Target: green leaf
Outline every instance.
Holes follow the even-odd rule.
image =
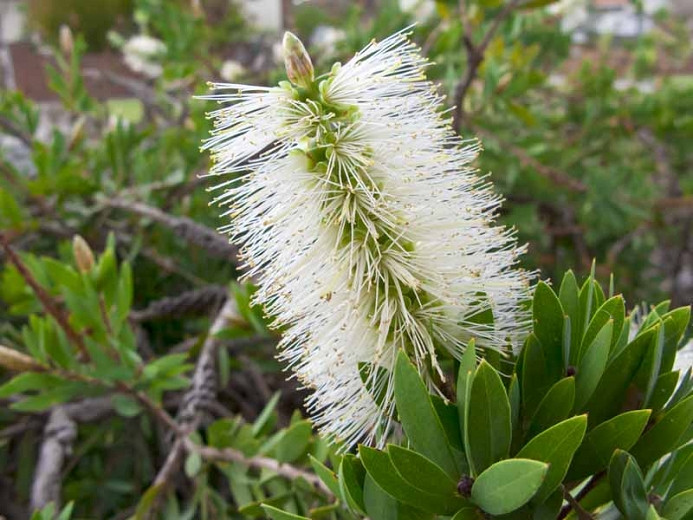
[[[632,449],[631,453],[642,467],[646,467],[677,447],[679,440],[688,429],[693,421],[693,396],[689,396],[665,413],[640,439]]]
[[[465,414],[464,406],[467,399],[466,397],[467,379],[474,376],[476,365],[476,356],[475,341],[472,339],[468,344],[461,358],[456,387],[456,398],[460,428],[460,432],[465,432],[465,428],[464,424]]]
[[[495,462],[508,456],[512,433],[511,427],[510,404],[502,381],[499,374],[483,359],[476,371],[472,382],[469,400],[468,422],[466,426],[469,440],[470,452],[466,455],[472,458],[475,471],[479,474]]]
[[[202,461],[201,457],[198,453],[192,452],[187,457],[185,461],[184,467],[185,473],[189,478],[192,478],[198,474],[202,466]]]
[[[516,458],[501,461],[494,464],[479,475],[472,487],[472,500],[487,513],[494,515],[507,514],[519,508],[528,502],[540,488],[548,471],[548,465],[534,460]]]
[[[6,398],[11,396],[29,391],[37,391],[51,388],[57,385],[62,384],[63,380],[58,377],[47,373],[25,372],[15,376],[9,381],[0,387],[0,398]]]
[[[455,464],[455,460],[444,429],[439,418],[434,409],[424,383],[404,351],[400,351],[397,358],[395,370],[395,403],[400,420],[408,438],[415,450],[419,452],[440,466],[454,479],[459,478],[459,471]]]
[[[521,357],[522,362],[521,379],[522,396],[524,415],[529,416],[533,415],[537,407],[548,391],[554,383],[553,379],[549,375],[546,369],[546,362],[543,350],[537,338],[531,333],[525,342]]]
[[[275,458],[280,462],[292,462],[304,455],[312,437],[312,429],[310,421],[304,420],[295,423],[286,429],[274,449]]]
[[[560,378],[563,372],[562,346],[563,336],[564,314],[560,301],[552,289],[542,281],[537,284],[534,295],[532,308],[534,327],[534,333],[541,344],[546,362],[547,371],[552,380]]]
[[[134,417],[140,413],[142,409],[139,403],[134,398],[127,395],[119,394],[111,396],[111,402],[116,412],[123,417],[129,418]]]
[[[630,520],[645,519],[649,505],[643,477],[635,459],[626,452],[621,450],[616,450],[609,465],[608,476],[614,502],[618,509]]]
[[[456,482],[451,479],[440,467],[422,455],[411,450],[394,445],[388,445],[388,453],[393,464],[398,473],[409,483],[415,487],[425,492],[435,495],[454,495],[456,492]]]
[[[486,518],[481,510],[474,506],[470,506],[459,510],[450,520],[483,520]]]
[[[580,325],[579,289],[576,278],[571,269],[564,274],[559,291],[559,298],[565,314],[570,319],[571,327],[570,340],[571,350],[578,348],[583,332]]]
[[[685,459],[682,464],[678,465],[676,473],[674,473],[674,478],[669,489],[667,491],[667,496],[672,497],[679,493],[693,488],[693,454],[689,454]],[[677,456],[680,454],[677,451]]]
[[[365,515],[365,507],[363,495],[363,487],[365,476],[364,468],[359,460],[352,455],[345,455],[342,460],[338,473],[339,477],[340,494],[351,509]]]
[[[431,513],[444,514],[452,514],[469,503],[465,500],[458,496],[427,493],[407,482],[397,470],[387,453],[364,446],[359,446],[359,451],[364,467],[373,480],[387,493],[399,501]]]
[[[309,518],[301,516],[286,512],[266,504],[261,505],[262,508],[272,520],[310,520]]]
[[[381,489],[370,476],[366,474],[364,486],[364,501],[366,512],[369,518],[377,520],[397,520],[397,501]]]
[[[527,430],[526,439],[528,440],[550,427],[562,421],[571,415],[575,397],[575,380],[572,376],[560,380],[552,387],[541,402],[531,420]]]
[[[633,380],[640,366],[647,348],[652,340],[653,332],[651,330],[638,336],[631,342],[618,354],[610,360],[597,388],[585,408],[590,412],[588,417],[590,427],[600,423],[618,414],[623,407],[629,387],[633,384]]]
[[[587,348],[591,345],[597,335],[603,328],[609,320],[613,321],[612,336],[609,340],[610,344],[610,350],[612,350],[619,336],[625,320],[625,303],[622,296],[618,295],[608,300],[595,312],[583,337],[581,343],[577,357],[572,360],[573,363],[578,364],[585,353]]]
[[[665,326],[664,349],[662,360],[662,371],[669,371],[673,368],[675,359],[679,344],[688,326],[691,316],[691,305],[679,308],[666,313],[662,318]]]
[[[596,473],[607,467],[615,449],[628,450],[636,443],[644,429],[650,416],[651,410],[634,410],[619,415],[599,425],[588,433],[576,453],[568,474],[568,480],[579,480]]]
[[[581,357],[577,370],[575,386],[575,410],[583,410],[584,406],[592,395],[598,384],[603,374],[607,364],[610,348],[613,329],[613,320],[609,319],[595,336],[591,344],[587,346]]]
[[[273,418],[276,418],[275,410],[281,396],[281,392],[277,391],[272,396],[254,422],[252,426],[252,434],[256,437],[267,431],[270,426],[274,424]]]
[[[535,496],[536,503],[541,503],[549,497],[560,485],[567,472],[574,454],[580,445],[584,436],[587,424],[587,418],[585,414],[561,422],[539,434],[523,447],[516,457],[535,460],[549,464],[549,469],[541,488]]]
[[[554,520],[558,517],[563,501],[563,493],[562,488],[559,488],[546,499],[543,503],[536,505],[532,519],[533,520]]]
[[[662,513],[667,520],[681,520],[689,518],[691,513],[693,510],[693,489],[689,489],[676,495],[667,501],[667,502],[664,506]]]
[[[664,407],[673,393],[679,380],[679,371],[662,373],[657,379],[649,405],[653,412],[658,412]]]
[[[309,459],[312,467],[316,474],[335,495],[335,496],[339,496],[340,493],[339,488],[339,484],[337,476],[334,472],[310,454]]]

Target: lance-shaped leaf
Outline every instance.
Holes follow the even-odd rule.
[[[465,425],[468,438],[470,452],[466,455],[473,460],[473,466],[476,472],[480,473],[492,464],[508,456],[512,434],[511,425],[510,404],[505,389],[499,374],[483,359],[474,376],[468,403],[469,408]]]

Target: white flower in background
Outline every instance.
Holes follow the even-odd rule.
[[[321,25],[314,30],[311,37],[311,45],[317,49],[322,55],[334,55],[336,51],[336,45],[345,38],[346,34],[343,30],[331,26]]]
[[[417,21],[424,21],[431,17],[436,11],[435,0],[399,0],[399,6],[401,11],[412,14]]]
[[[220,75],[223,80],[230,82],[236,81],[245,74],[246,70],[244,66],[240,62],[233,60],[225,60],[220,69]]]
[[[403,348],[433,390],[433,378],[442,377],[440,358],[461,356],[470,337],[491,349],[517,345],[526,331],[529,319],[521,307],[527,297],[530,275],[514,267],[520,252],[511,231],[492,225],[500,201],[487,181],[477,176],[470,166],[480,148],[477,142],[460,140],[441,111],[442,100],[424,74],[425,60],[403,32],[370,44],[344,65],[335,64],[330,73],[315,78],[312,63],[300,41],[288,32],[284,40],[287,74],[292,83],[270,88],[230,84],[212,84],[220,93],[207,97],[225,104],[210,114],[216,126],[204,147],[210,149],[215,163],[210,175],[224,175],[215,202],[227,208],[228,225],[224,229],[241,248],[247,275],[259,284],[255,298],[285,331],[279,356],[288,363],[303,384],[314,391],[306,404],[316,424],[332,439],[343,441],[347,447],[359,442],[383,445],[393,414],[393,368],[398,350]],[[493,312],[493,323],[478,319]]]
[[[136,72],[153,79],[161,75],[163,69],[158,60],[166,53],[166,45],[160,40],[147,35],[140,34],[132,37],[125,42],[122,49],[124,56],[124,61],[129,68]]]

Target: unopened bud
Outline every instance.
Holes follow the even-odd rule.
[[[75,235],[73,239],[73,252],[78,269],[82,273],[90,272],[95,263],[93,252],[87,242],[79,235]]]
[[[73,51],[74,47],[74,41],[73,37],[72,32],[69,26],[64,24],[60,26],[59,35],[59,41],[60,47],[62,52],[67,55],[71,55]]]
[[[191,9],[194,16],[198,18],[201,18],[205,15],[204,10],[200,0],[191,0]]]
[[[312,62],[302,42],[292,33],[287,31],[284,35],[283,42],[284,61],[288,78],[294,84],[300,87],[307,88],[314,82],[314,70]]]
[[[0,366],[15,372],[24,372],[29,371],[40,372],[45,370],[45,367],[27,355],[10,348],[0,345]]]

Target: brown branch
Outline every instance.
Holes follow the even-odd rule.
[[[162,492],[169,486],[176,473],[185,450],[184,439],[199,426],[208,402],[215,401],[217,388],[216,353],[219,342],[217,335],[231,323],[241,320],[234,298],[228,298],[216,317],[211,326],[200,353],[193,376],[191,387],[183,397],[173,431],[178,435],[163,465],[160,469],[152,486],[157,488],[160,498]]]
[[[77,348],[83,361],[91,359],[82,337],[70,324],[67,317],[53,297],[44,289],[36,279],[23,261],[11,246],[9,241],[3,233],[0,233],[0,245],[10,261],[16,268],[20,274],[33,291],[41,303],[47,313],[53,317],[69,339]]]
[[[473,131],[484,138],[494,140],[501,146],[503,150],[508,151],[514,155],[520,162],[524,166],[535,170],[538,174],[557,185],[578,193],[583,193],[587,191],[587,186],[580,181],[573,178],[567,173],[545,165],[530,155],[522,149],[510,143],[504,141],[497,136],[477,126],[473,126]]]
[[[465,12],[465,0],[460,0],[460,9],[463,27],[464,29],[463,40],[467,54],[467,68],[462,79],[456,86],[453,101],[454,106],[453,115],[453,128],[458,130],[464,115],[464,100],[470,87],[477,74],[479,68],[484,59],[484,54],[501,24],[512,12],[519,4],[521,0],[510,0],[493,20],[491,25],[478,45],[475,45],[472,39],[471,28]]]
[[[592,519],[593,517],[589,515],[586,517],[579,517],[580,511],[585,511],[579,503],[595,488],[602,478],[606,475],[606,471],[602,471],[590,477],[591,478],[579,492],[573,497],[565,487],[562,487],[564,496],[569,503],[562,508],[556,520],[562,520],[568,516],[571,510],[575,510],[579,518],[587,518]],[[575,509],[576,504],[579,509]]]
[[[226,299],[228,291],[225,287],[217,285],[209,285],[204,287],[187,291],[175,296],[162,298],[149,303],[144,309],[131,311],[130,318],[135,321],[139,322],[152,320],[164,317],[178,317],[190,315],[202,315],[207,313],[211,310],[219,307]]]
[[[183,239],[204,249],[214,256],[230,260],[237,264],[238,249],[219,233],[186,217],[179,217],[170,215],[154,207],[138,202],[134,202],[121,199],[110,199],[103,202],[106,206],[131,212],[150,219],[170,229]]]
[[[0,116],[0,128],[4,130],[7,134],[12,136],[16,138],[22,142],[27,148],[32,148],[32,136],[20,128],[7,118],[3,116]]]
[[[568,508],[571,509],[572,508],[576,513],[578,520],[593,520],[594,516],[584,509],[576,499],[570,493],[565,487],[566,486],[561,486],[563,493],[564,497],[568,503]]]
[[[75,423],[68,415],[63,406],[56,406],[52,411],[44,430],[44,435],[34,475],[31,492],[31,506],[34,510],[41,509],[52,502],[59,508],[61,500],[61,479],[63,464],[72,451],[73,444],[77,436],[77,427]]]
[[[196,453],[206,460],[216,462],[220,462],[237,463],[253,469],[266,469],[275,472],[280,476],[289,480],[303,479],[310,484],[321,493],[330,498],[333,497],[333,493],[316,475],[286,463],[281,463],[274,459],[260,456],[248,457],[244,455],[241,451],[229,448],[223,449],[218,449],[207,446],[201,446],[197,445],[189,439],[185,439],[184,444],[187,451]]]

